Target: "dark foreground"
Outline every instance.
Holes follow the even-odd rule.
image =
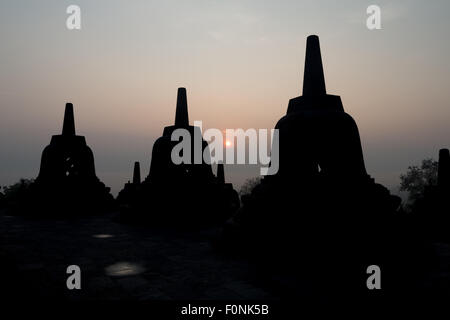
[[[0,277],[3,301],[26,302],[44,301],[51,302],[115,300],[140,301],[206,301],[263,301],[276,303],[295,297],[299,303],[309,301],[321,302],[331,298],[321,288],[320,292],[307,276],[286,266],[269,273],[259,264],[245,258],[221,254],[212,245],[219,232],[219,228],[213,228],[191,231],[121,224],[114,221],[111,216],[64,219],[33,219],[0,214]],[[426,276],[423,286],[431,290],[437,289],[443,294],[447,294],[450,287],[450,244],[435,243],[433,247],[439,261]],[[78,265],[81,269],[81,290],[68,290],[66,284],[69,275],[66,271],[69,265]]]

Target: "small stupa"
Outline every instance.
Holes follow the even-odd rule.
[[[141,187],[141,181],[140,162],[136,161],[134,164],[133,171],[132,181],[127,181],[129,182],[125,183],[124,187],[119,193],[117,197],[117,200],[119,204],[124,205],[131,203],[136,200],[136,198],[139,194]]]
[[[148,175],[138,188],[128,184],[121,192],[120,201],[124,210],[122,217],[126,219],[143,219],[153,222],[163,222],[175,225],[201,225],[213,223],[222,223],[234,213],[239,206],[239,198],[231,183],[225,183],[224,168],[222,164],[218,164],[217,176],[213,175],[212,165],[202,155],[209,155],[208,143],[202,138],[200,128],[189,124],[186,88],[179,88],[178,90],[174,125],[164,127],[162,136],[157,139],[153,145],[150,170]],[[183,129],[188,132],[191,139],[191,156],[190,161],[175,163],[172,158],[172,150],[180,141],[172,141],[172,133],[178,129]],[[195,159],[195,140],[198,136],[201,140],[201,159]],[[133,190],[127,201],[123,201],[127,193],[126,189]]]
[[[105,208],[111,206],[113,199],[110,193],[110,188],[108,188],[96,177],[94,158],[93,152],[87,144],[84,136],[76,135],[75,128],[74,112],[72,103],[66,103],[62,132],[60,135],[53,135],[50,144],[43,150],[39,174],[31,188],[33,200],[30,204],[39,204],[45,207],[50,211],[54,210],[63,215],[68,212],[79,214],[92,213]]]

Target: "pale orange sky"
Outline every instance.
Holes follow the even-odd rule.
[[[8,185],[22,178],[37,177],[42,149],[49,143],[51,135],[60,133],[65,102],[74,102],[77,133],[85,136],[95,155],[97,175],[116,193],[131,176],[133,161],[140,161],[144,178],[148,173],[152,145],[165,126],[173,123],[177,87],[187,87],[190,121],[202,120],[204,128],[273,128],[278,119],[285,114],[289,99],[301,94],[306,35],[317,34],[320,38],[328,93],[341,96],[345,110],[355,118],[359,127],[368,172],[380,182],[393,189],[399,182],[398,177],[409,165],[418,163],[425,157],[437,157],[438,148],[450,146],[450,91],[448,87],[450,72],[450,45],[448,41],[450,1],[376,1],[382,11],[382,30],[369,31],[366,27],[366,9],[373,1],[109,1],[43,1],[35,2],[11,0],[0,3],[0,38],[2,42],[0,57],[0,185]],[[81,7],[82,30],[68,31],[65,25],[67,6],[75,3]],[[227,178],[239,186],[246,178],[257,175],[257,168],[227,168]]]

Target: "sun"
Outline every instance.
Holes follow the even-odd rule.
[[[225,146],[227,147],[231,147],[232,144],[230,140],[226,140],[225,142]]]

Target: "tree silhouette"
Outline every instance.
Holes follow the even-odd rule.
[[[253,177],[255,178],[251,178],[247,179],[241,187],[239,191],[239,195],[242,197],[243,196],[250,195],[252,191],[261,181],[261,177]]]
[[[425,188],[428,186],[433,186],[437,185],[438,167],[438,162],[431,158],[422,160],[421,167],[417,166],[409,166],[406,174],[401,174],[400,177],[401,181],[400,188],[401,191],[407,191],[409,194],[408,199],[410,203],[414,203],[415,201],[423,196]]]
[[[4,194],[2,197],[5,203],[10,204],[12,204],[19,203],[25,199],[28,195],[30,191],[30,187],[34,181],[33,179],[25,179],[21,178],[20,181],[13,184],[9,186],[5,186],[4,189]]]

